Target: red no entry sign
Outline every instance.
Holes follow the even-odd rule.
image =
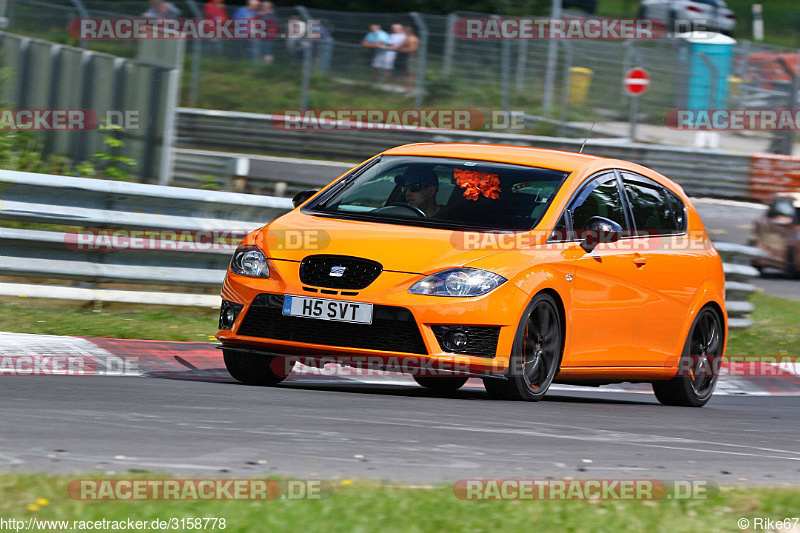
[[[624,88],[629,95],[637,96],[642,94],[650,87],[650,78],[648,72],[642,68],[632,68],[624,75]]]

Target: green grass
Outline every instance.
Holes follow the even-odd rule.
[[[119,305],[107,304],[97,312],[89,306],[66,302],[55,302],[33,299],[17,298],[13,300],[7,298],[0,302],[0,331],[55,335],[165,340],[176,341],[211,341],[217,330],[218,311],[214,309],[194,308],[176,308],[153,306]]]
[[[785,355],[800,356],[800,303],[760,293],[755,293],[750,300],[755,306],[755,311],[751,316],[754,326],[745,330],[730,330],[727,355]]]
[[[707,499],[672,501],[605,501],[597,503],[578,501],[463,501],[455,498],[450,484],[424,488],[361,482],[340,481],[334,483],[334,491],[330,498],[314,501],[288,501],[246,502],[233,501],[179,502],[149,501],[96,502],[71,500],[65,492],[70,479],[108,477],[94,474],[80,476],[65,476],[0,474],[0,517],[26,521],[32,517],[42,520],[144,520],[199,517],[226,518],[226,531],[270,531],[279,529],[297,531],[499,531],[526,530],[600,532],[621,530],[685,532],[738,531],[737,522],[740,518],[768,517],[774,520],[796,515],[800,488],[728,488]]]
[[[270,65],[254,65],[249,61],[233,61],[212,57],[203,59],[200,73],[197,108],[263,113],[272,113],[282,110],[300,108],[300,68],[281,62]],[[372,87],[367,72],[350,72],[345,75],[334,74],[329,77],[315,72],[311,79],[309,99],[311,109],[403,109],[414,108],[414,96],[383,91]],[[438,67],[430,64],[426,81],[426,96],[423,104],[425,108],[446,109],[477,109],[484,112],[484,116],[491,117],[491,111],[499,108],[501,101],[499,86],[464,83],[437,75]],[[512,96],[512,109],[529,109],[541,105],[541,98],[532,91]],[[191,71],[184,70],[182,105],[188,105],[191,82]]]
[[[217,311],[213,309],[191,308],[173,308],[153,306],[119,305],[107,304],[97,312],[89,306],[67,302],[47,302],[37,299],[7,298],[0,301],[0,331],[6,331],[42,334],[183,341],[209,341],[217,329]],[[756,309],[752,317],[755,326],[745,330],[730,330],[727,354],[732,355],[800,355],[800,306],[797,302],[757,293],[751,297]]]

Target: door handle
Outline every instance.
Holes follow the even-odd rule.
[[[633,260],[634,264],[638,267],[642,267],[646,265],[647,263],[647,258],[642,256],[635,256]]]

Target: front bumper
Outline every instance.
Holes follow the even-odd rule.
[[[443,369],[456,365],[466,373],[501,374],[507,367],[520,317],[527,303],[527,295],[512,283],[506,283],[484,295],[474,298],[448,298],[408,294],[408,288],[424,276],[418,274],[384,271],[371,285],[354,295],[349,290],[347,295],[308,292],[300,281],[297,262],[270,260],[271,277],[266,280],[227,274],[222,291],[222,299],[242,304],[244,308],[230,329],[221,329],[216,336],[226,347],[252,349],[262,353],[310,357],[335,357],[339,361],[346,361],[348,357],[389,358],[408,367],[433,365]],[[283,316],[279,307],[285,294],[371,303],[375,306],[374,324],[377,328],[370,333],[361,325]],[[482,332],[482,349],[473,354],[445,351],[435,334],[442,332],[441,326],[475,326]],[[496,352],[490,355],[485,348],[486,333],[489,329],[500,330],[496,337]],[[403,327],[392,328],[392,319]]]

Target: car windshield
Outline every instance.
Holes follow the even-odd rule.
[[[558,170],[491,162],[447,158],[404,156],[384,156],[371,164],[355,171],[307,206],[304,210],[341,218],[357,218],[389,223],[465,229],[528,230],[537,224],[568,172]]]

